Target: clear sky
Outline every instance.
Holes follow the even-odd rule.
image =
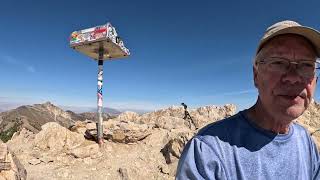
[[[131,57],[124,59],[104,62],[104,84],[103,88],[104,106],[116,108],[145,109],[151,110],[174,105],[179,105],[183,101],[191,107],[197,107],[207,105],[222,105],[228,103],[236,104],[241,109],[248,107],[254,103],[257,96],[257,92],[253,85],[252,70],[252,61],[257,44],[267,26],[279,21],[288,19],[295,20],[304,25],[320,29],[320,0],[298,1],[294,0],[244,1],[218,1],[210,0],[188,1],[160,0],[162,1],[144,0],[128,1],[122,0],[99,0],[81,1],[63,0],[46,1],[2,0],[0,7],[0,103],[36,103],[50,101],[57,105],[70,106],[96,106],[97,63],[89,58],[71,49],[68,40],[71,32],[96,26],[111,22],[131,52]],[[315,99],[319,101],[319,87]]]

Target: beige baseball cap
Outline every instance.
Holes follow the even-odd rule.
[[[276,36],[284,34],[295,34],[300,35],[304,37],[310,41],[314,46],[315,49],[317,53],[317,56],[320,57],[320,32],[312,28],[305,26],[303,26],[298,23],[294,21],[289,20],[285,20],[285,21],[278,22],[267,28],[267,29],[264,35],[260,41],[259,45],[257,49],[256,54],[260,51],[262,47],[267,41]]]

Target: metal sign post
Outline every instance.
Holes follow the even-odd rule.
[[[100,146],[103,144],[103,119],[102,115],[103,111],[103,97],[102,93],[103,79],[103,61],[107,60],[111,60],[117,58],[121,58],[129,56],[130,54],[129,50],[125,47],[123,42],[116,32],[115,28],[109,23],[91,28],[78,31],[74,31],[71,35],[70,40],[70,47],[92,58],[98,62],[97,92],[97,121],[96,125],[97,129],[97,135],[96,139]]]
[[[105,49],[101,48],[99,50],[98,70],[98,77],[97,97],[97,113],[98,117],[97,128],[97,140],[99,144],[102,144],[103,142],[103,127],[102,123],[103,119],[102,115],[103,107],[103,97],[102,93],[103,79],[103,56],[104,50]]]

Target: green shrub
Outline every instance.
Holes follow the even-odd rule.
[[[0,133],[0,139],[4,142],[8,142],[6,141],[10,140],[14,133],[18,131],[18,125],[16,124],[14,124],[14,126],[5,131]]]

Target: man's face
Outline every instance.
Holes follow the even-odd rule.
[[[307,78],[302,76],[297,71],[297,65],[291,64],[289,70],[283,73],[271,71],[269,66],[266,64],[262,64],[258,63],[257,68],[254,68],[254,81],[259,93],[259,97],[263,107],[267,111],[267,113],[276,119],[281,119],[281,122],[287,123],[298,117],[303,113],[310,103],[314,93],[316,84],[316,77],[311,77]],[[267,61],[273,58],[283,58],[288,60],[298,62],[304,60],[316,61],[316,55],[312,45],[307,40],[300,36],[287,34],[288,35],[281,35],[273,38],[262,48],[257,57],[257,60],[263,60]]]

